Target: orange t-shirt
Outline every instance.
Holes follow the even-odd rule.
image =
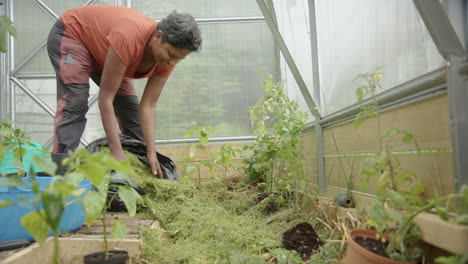
[[[156,63],[153,69],[141,76],[135,76],[136,70],[142,59],[147,44],[149,40],[156,28],[157,22],[145,16],[139,12],[133,9],[121,6],[101,5],[92,5],[65,11],[60,18],[65,27],[65,30],[82,43],[90,52],[96,63],[97,70],[102,70],[108,50],[110,45],[121,60],[127,67],[124,77],[131,78],[143,78],[155,75],[159,77],[166,78],[171,74],[174,66],[159,67]]]

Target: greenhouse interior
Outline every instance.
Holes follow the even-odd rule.
[[[0,229],[0,263],[151,263],[335,263],[356,264],[379,263],[421,263],[468,264],[468,30],[468,1],[462,0],[171,0],[0,0]]]

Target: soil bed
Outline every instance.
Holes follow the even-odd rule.
[[[308,263],[339,263],[340,255],[343,250],[338,243],[324,245],[324,253],[320,247],[325,239],[339,239],[314,218],[321,217],[317,211],[297,201],[287,201],[274,212],[269,213],[265,199],[276,198],[276,194],[271,197],[255,187],[239,182],[233,185],[228,179],[212,179],[202,184],[194,183],[185,177],[175,181],[159,180],[147,173],[147,168],[131,155],[127,154],[138,177],[133,179],[146,193],[139,207],[139,215],[147,219],[156,220],[161,224],[161,230],[141,229],[144,246],[141,257],[144,263]],[[295,235],[282,234],[296,227]],[[325,261],[322,256],[328,257]]]
[[[317,234],[311,224],[307,222],[303,222],[298,224],[292,228],[283,233],[282,240],[283,247],[289,250],[294,250],[299,253],[302,259],[305,260],[309,260],[313,250],[317,250],[322,244]]]
[[[389,257],[386,252],[385,249],[388,244],[389,243],[383,243],[382,241],[373,239],[371,238],[359,237],[355,237],[354,240],[356,243],[374,253],[384,257],[389,258]]]

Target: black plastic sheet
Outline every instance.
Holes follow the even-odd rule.
[[[123,149],[128,151],[138,157],[139,160],[148,166],[150,165],[146,156],[147,151],[146,144],[143,142],[124,135],[120,135],[120,139]],[[175,164],[170,158],[158,152],[156,152],[159,163],[165,179],[172,180],[176,180],[178,177],[178,175]],[[107,138],[102,138],[94,141],[90,143],[87,147],[88,151],[92,153],[99,151],[100,147],[107,147],[109,146]]]
[[[137,183],[130,179],[126,180],[122,179],[111,179],[107,195],[107,203],[109,204],[108,211],[118,212],[127,211],[126,207],[122,199],[117,194],[120,186],[131,186],[141,195],[145,194],[142,188]],[[149,167],[150,166],[146,155],[147,150],[145,142],[140,141],[124,135],[120,135],[120,138],[123,149],[133,154],[138,157],[138,159]],[[165,179],[172,180],[176,180],[178,176],[175,164],[170,158],[160,153],[156,152],[159,163]],[[107,147],[109,146],[107,138],[101,138],[90,143],[87,148],[90,153],[98,152],[101,147]]]

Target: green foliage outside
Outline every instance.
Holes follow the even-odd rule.
[[[11,19],[7,16],[3,15],[1,16],[0,17],[0,52],[4,53],[7,52],[7,44],[8,34],[9,34],[14,37],[16,37],[16,30]],[[0,6],[2,6],[4,1],[0,1]]]

